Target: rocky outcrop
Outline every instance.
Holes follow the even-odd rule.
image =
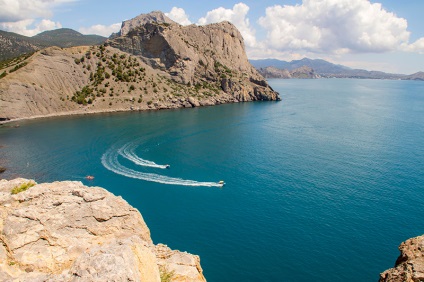
[[[272,90],[263,78],[249,62],[246,55],[242,36],[235,26],[228,22],[224,22],[202,26],[191,25],[187,26],[182,26],[172,21],[159,11],[145,15],[141,15],[131,20],[123,22],[119,36],[112,37],[108,42],[111,46],[136,56],[152,67],[159,70],[165,75],[178,83],[196,85],[200,88],[209,88],[224,92],[231,95],[238,101],[273,100],[279,100],[278,94]]]
[[[161,277],[168,276],[173,281],[205,281],[198,256],[173,250],[162,244],[154,245],[150,237],[150,232],[140,213],[121,198],[114,195],[99,187],[86,187],[82,183],[69,181],[37,184],[25,179],[17,179],[9,181],[0,180],[0,281],[161,281]],[[15,191],[19,187],[26,187],[26,191]]]
[[[398,247],[401,253],[396,262],[395,267],[387,270],[380,274],[379,282],[409,282],[424,281],[424,235],[407,240]]]
[[[299,79],[314,79],[319,78],[321,77],[317,74],[315,72],[312,68],[306,66],[302,66],[302,67],[297,68],[290,71],[286,69],[281,69],[274,67],[259,68],[259,73],[265,77],[266,78],[271,78],[290,79],[294,78]]]
[[[130,20],[125,21],[123,22],[120,31],[116,34],[111,37],[127,36],[129,32],[135,29],[148,23],[157,22],[155,23],[168,24],[175,24],[175,22],[170,19],[163,14],[162,12],[158,11],[154,11],[148,14],[142,14]]]

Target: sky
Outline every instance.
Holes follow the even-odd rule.
[[[288,61],[304,58],[321,59],[355,68],[409,74],[424,70],[424,0],[418,0],[289,0],[235,1],[223,0],[207,1],[179,0],[173,1],[117,0],[0,0],[0,29],[28,36],[32,36],[43,31],[64,27],[73,29],[85,34],[96,34],[107,36],[120,30],[121,22],[151,11],[159,10],[175,21],[183,25],[193,24],[202,25],[226,20],[232,22],[240,31],[243,36],[249,59],[257,59],[274,58]]]

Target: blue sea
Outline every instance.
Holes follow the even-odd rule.
[[[424,83],[411,81],[358,80],[348,79],[320,79],[316,80],[269,80],[272,87],[281,93],[282,101],[230,104],[203,108],[107,114],[53,118],[19,122],[20,128],[0,127],[0,163],[9,169],[0,176],[6,178],[21,176],[41,182],[61,180],[78,180],[90,186],[100,186],[122,197],[141,212],[150,229],[155,243],[164,243],[173,248],[200,255],[205,276],[210,281],[377,281],[380,272],[393,266],[399,253],[397,247],[404,240],[424,233]],[[96,176],[92,182],[83,178],[87,175]],[[227,183],[223,188],[216,184],[221,179]]]

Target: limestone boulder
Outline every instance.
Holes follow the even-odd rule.
[[[86,187],[80,182],[68,181],[38,184],[31,180],[21,178],[8,181],[0,180],[0,281],[151,281],[160,281],[160,270],[169,268],[176,271],[171,281],[205,281],[197,256],[167,249],[167,253],[172,253],[173,260],[157,251],[162,245],[155,246],[151,239],[149,230],[140,213],[124,200],[99,187]],[[26,190],[12,195],[12,190],[23,185],[30,187]]]

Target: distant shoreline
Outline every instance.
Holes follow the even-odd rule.
[[[82,110],[65,112],[54,113],[43,115],[33,115],[35,116],[17,118],[8,120],[0,121],[0,125],[4,125],[10,123],[28,120],[31,120],[47,118],[61,117],[72,116],[80,116],[98,114],[107,113],[130,112],[134,112],[155,111],[160,110],[175,109],[173,108],[162,108],[140,109],[127,109],[121,108],[123,109],[102,109],[86,111],[80,111]],[[184,107],[180,107],[179,109],[183,108]]]

